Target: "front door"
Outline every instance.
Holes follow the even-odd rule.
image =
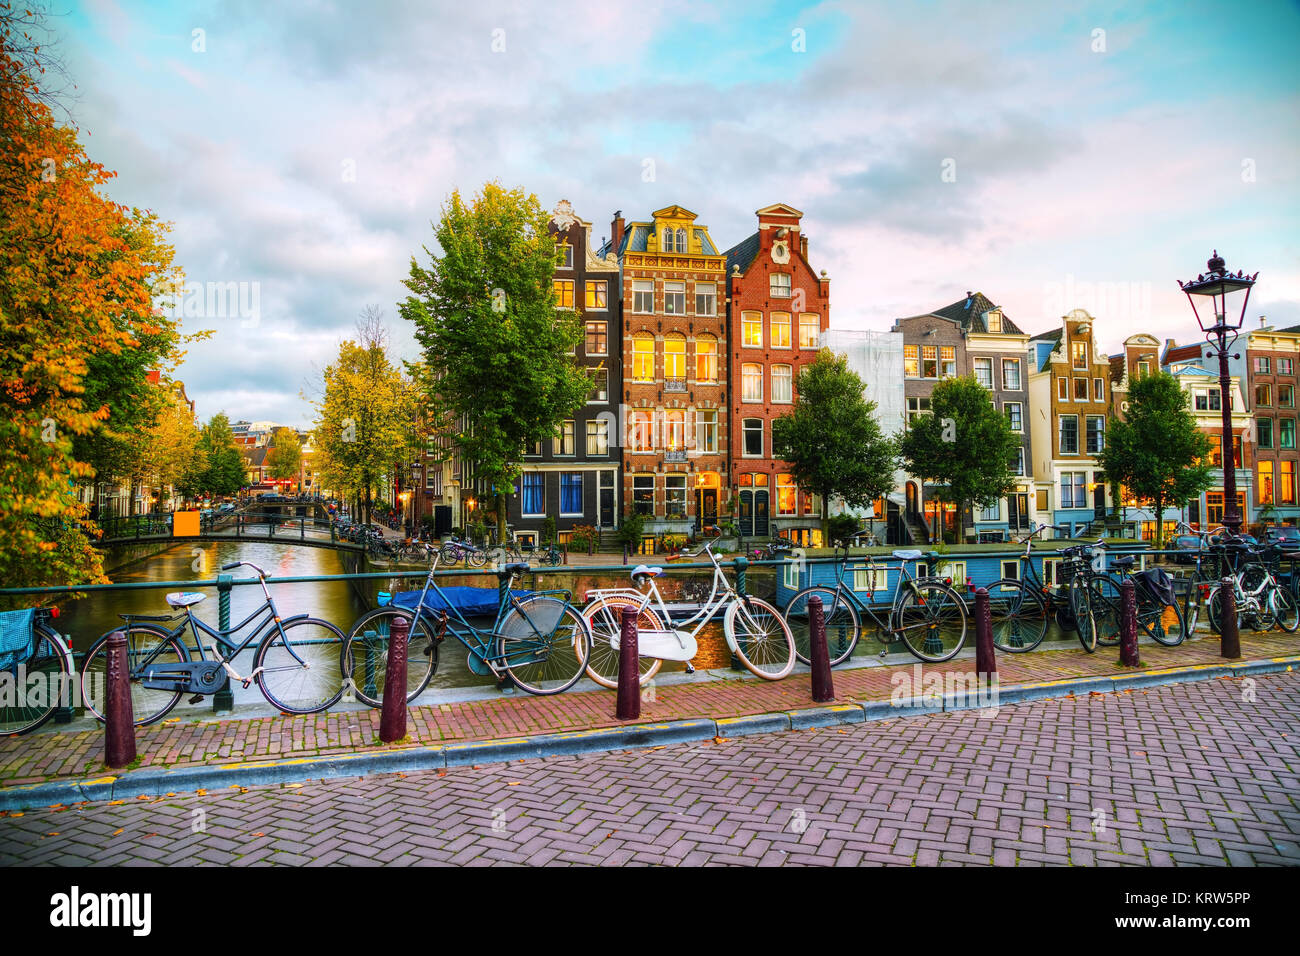
[[[1103,482],[1098,482],[1094,491],[1094,516],[1099,519],[1105,517],[1105,486]]]
[[[763,538],[769,536],[769,492],[765,490],[756,490],[754,493],[753,536]]]
[[[599,502],[599,523],[602,528],[608,528],[614,525],[615,506],[614,497],[613,474],[608,472],[600,472]]]
[[[739,529],[742,537],[753,537],[754,494],[753,490],[740,490],[739,495]]]
[[[699,519],[701,526],[713,526],[717,524],[718,510],[718,494],[717,489],[706,489],[701,490],[699,494],[698,511]]]

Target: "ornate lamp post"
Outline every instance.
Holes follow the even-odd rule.
[[[1207,272],[1186,283],[1179,281],[1180,288],[1186,294],[1205,337],[1213,345],[1219,362],[1222,422],[1221,450],[1224,475],[1224,509],[1222,524],[1233,533],[1238,533],[1243,521],[1237,502],[1236,475],[1237,462],[1233,444],[1232,411],[1229,366],[1229,351],[1235,343],[1243,323],[1250,292],[1259,274],[1247,275],[1240,270],[1235,275],[1228,272],[1224,260],[1215,250],[1207,265]],[[1221,652],[1223,657],[1236,658],[1240,656],[1239,639],[1230,601],[1223,601],[1223,612]],[[1210,314],[1203,317],[1197,307],[1197,297],[1201,297],[1202,307],[1207,307]]]

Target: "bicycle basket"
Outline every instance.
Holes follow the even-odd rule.
[[[0,613],[0,670],[12,670],[20,663],[29,659],[34,652],[34,626],[35,608]]]

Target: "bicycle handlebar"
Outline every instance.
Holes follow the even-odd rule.
[[[235,569],[241,566],[248,566],[254,570],[259,578],[265,578],[266,574],[261,568],[256,565],[246,561],[237,561],[222,566],[221,570],[225,571]]]

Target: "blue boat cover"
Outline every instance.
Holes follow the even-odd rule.
[[[34,641],[34,622],[35,608],[0,613],[0,670],[12,670],[20,663],[32,657]]]
[[[442,595],[431,587],[425,597],[424,607],[426,611],[438,612],[453,606],[466,616],[495,616],[499,602],[499,593],[497,589],[460,586],[442,587]],[[391,603],[397,606],[412,609],[419,605],[421,590],[396,592]],[[527,590],[512,590],[513,596],[519,600],[533,594]]]

